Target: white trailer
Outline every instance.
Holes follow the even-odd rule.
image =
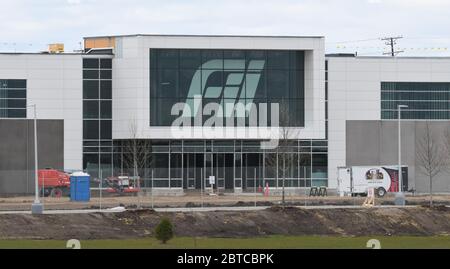
[[[366,195],[369,188],[374,188],[376,196],[383,197],[388,192],[398,192],[399,188],[398,175],[398,166],[392,165],[386,166],[362,166],[338,167],[337,178],[339,196],[350,195]],[[408,181],[407,166],[402,166],[402,179],[403,191],[407,191]]]

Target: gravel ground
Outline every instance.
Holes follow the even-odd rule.
[[[154,196],[153,201],[154,207],[192,207],[201,206],[203,200],[203,206],[245,206],[254,205],[255,199],[258,205],[264,205],[268,206],[281,204],[281,196],[275,196],[265,197],[260,194],[256,196],[252,194],[210,196],[204,194],[203,199],[199,193],[189,193],[183,196]],[[136,197],[138,196],[125,196],[121,197],[102,197],[102,199],[93,196],[89,202],[71,202],[68,197],[56,198],[51,198],[47,197],[42,199],[45,209],[98,209],[100,205],[104,208],[122,206],[129,208],[136,208],[140,205],[143,208],[151,208],[152,202],[152,198],[149,196]],[[361,197],[339,197],[335,196],[321,197],[295,196],[286,196],[286,203],[290,205],[302,205],[306,206],[317,205],[362,205],[365,198]],[[35,198],[31,196],[19,197],[0,198],[0,210],[30,210],[31,204]],[[423,196],[407,196],[407,204],[412,205],[424,205],[428,204],[429,197],[425,195]],[[450,195],[436,195],[433,199],[435,204],[440,205],[450,205]],[[376,199],[376,204],[381,205],[394,205],[394,195],[389,195],[385,197]]]

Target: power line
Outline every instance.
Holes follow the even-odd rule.
[[[393,57],[402,52],[405,52],[400,50],[396,51],[394,47],[397,43],[396,41],[399,39],[404,38],[401,36],[397,36],[395,37],[391,37],[381,38],[382,41],[388,41],[384,43],[391,47],[391,52],[386,52],[382,54],[385,55],[391,54],[392,58]]]
[[[351,43],[362,42],[371,41],[380,40],[380,38],[372,38],[370,39],[366,39],[356,40],[352,40],[336,42],[324,42],[327,44],[338,44]]]

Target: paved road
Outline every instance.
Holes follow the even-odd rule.
[[[179,208],[155,208],[155,211],[160,212],[200,212],[223,211],[247,211],[264,210],[270,207],[268,206],[249,206],[245,207],[202,207],[185,208],[187,207]],[[50,210],[44,211],[44,214],[78,214],[97,213],[101,212],[106,213],[113,213],[122,212],[126,209],[118,207],[120,208],[115,208],[100,210],[96,209],[66,210]],[[341,206],[326,205],[322,206],[296,206],[297,208],[308,209],[351,209],[364,208],[361,206]],[[9,214],[31,214],[31,211],[0,211],[0,215]],[[375,206],[375,208],[394,208],[398,206],[387,205],[385,206]],[[411,206],[402,206],[405,207],[417,207],[413,205]]]

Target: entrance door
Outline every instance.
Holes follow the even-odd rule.
[[[185,153],[184,156],[184,162],[183,167],[184,171],[183,176],[183,186],[187,189],[201,189],[201,175],[204,165],[204,158],[202,153]]]
[[[197,153],[192,155],[196,156],[195,157],[195,170],[194,168],[195,174],[195,188],[197,189],[201,189],[202,187],[202,177],[204,177],[204,172],[205,174],[204,167],[204,154],[202,153]]]
[[[232,190],[234,189],[234,181],[233,183],[234,178],[233,173],[234,175],[234,159],[233,154],[227,153],[214,153],[213,156],[213,174],[216,180],[215,188],[219,189]]]
[[[183,170],[184,168],[183,175],[183,185],[185,189],[195,189],[195,154],[187,153],[185,153],[183,159]]]

